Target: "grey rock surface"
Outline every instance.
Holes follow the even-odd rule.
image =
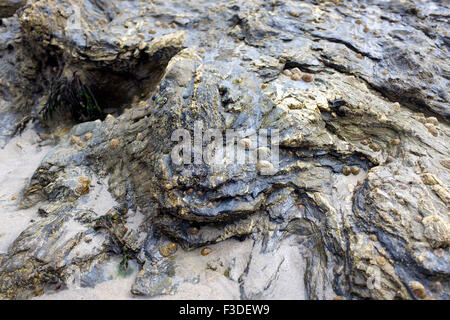
[[[240,299],[290,298],[301,299],[330,299],[337,296],[349,299],[449,299],[450,241],[449,67],[448,6],[445,2],[313,1],[102,1],[41,0],[29,5],[1,25],[8,40],[19,39],[12,49],[2,44],[0,66],[1,122],[10,123],[13,96],[31,99],[33,106],[16,111],[19,115],[29,116],[47,130],[54,147],[25,186],[19,202],[23,209],[39,205],[42,218],[29,225],[0,260],[0,298],[26,298],[63,287],[78,267],[81,274],[97,274],[92,284],[102,277],[91,269],[115,254],[138,262],[142,267],[130,291],[135,295],[156,296],[175,293],[198,281],[191,271],[199,265],[182,266],[180,258],[191,251],[226,283],[237,290]],[[257,164],[240,165],[226,159],[218,171],[205,164],[177,165],[170,158],[173,130],[183,128],[193,132],[195,122],[201,120],[206,128],[252,130],[279,129],[280,164],[274,175],[261,175]],[[108,117],[75,125],[43,119],[43,111],[55,77],[76,75],[92,88]],[[93,180],[107,180],[109,191],[117,203],[106,213],[78,206],[92,197]],[[224,256],[202,255],[197,251],[241,239],[240,256],[223,250]],[[75,249],[86,234],[97,239],[95,249],[84,248],[77,258]],[[130,225],[131,213],[140,211],[146,219]],[[20,84],[27,82],[27,89],[20,95]]]
[[[0,3],[0,18],[6,18],[11,16],[20,8],[26,4],[26,0],[1,0]]]

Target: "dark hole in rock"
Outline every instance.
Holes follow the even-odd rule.
[[[286,61],[284,66],[283,70],[297,68],[303,72],[312,73],[316,73],[316,72],[311,66],[305,65],[307,64],[302,64],[298,62],[292,61]]]
[[[162,76],[165,66],[155,65],[146,55],[142,55],[133,66],[126,69],[117,71],[112,68],[88,65],[67,65],[56,56],[48,56],[45,62],[45,66],[51,75],[49,82],[49,97],[43,111],[44,120],[55,122],[62,120],[69,120],[77,122],[93,121],[98,119],[102,120],[109,114],[116,116],[120,115],[124,110],[140,99],[144,99],[154,91]]]
[[[111,114],[118,115],[122,113],[124,109],[130,106],[135,100],[144,98],[153,92],[163,73],[163,68],[150,68],[145,72],[116,72],[106,69],[87,72],[87,78],[93,94],[97,100],[100,107],[106,114]]]
[[[345,116],[345,111],[340,108],[344,106],[348,103],[343,99],[337,99],[330,103],[331,106],[335,111],[337,115],[342,117]]]
[[[90,88],[75,71],[71,76],[58,77],[52,81],[48,98],[43,111],[43,115],[45,120],[53,118],[55,113],[63,111],[65,112],[67,118],[71,118],[76,121],[83,121],[94,120],[103,118],[103,112],[99,106],[97,101]]]
[[[248,235],[238,235],[231,237],[239,241],[240,242],[241,242],[245,241],[248,237]]]
[[[57,56],[51,54],[46,57],[46,59],[45,64],[50,67],[52,68],[55,67],[59,67],[61,63],[58,59]]]

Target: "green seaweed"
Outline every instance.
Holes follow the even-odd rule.
[[[117,213],[113,214],[107,214],[98,218],[94,219],[93,229],[97,231],[101,229],[107,230],[110,235],[110,240],[111,242],[109,246],[110,250],[116,254],[122,256],[121,262],[119,264],[117,268],[117,272],[118,276],[125,278],[132,274],[134,272],[133,268],[129,264],[129,260],[134,259],[137,254],[128,246],[126,242],[118,231],[118,226],[124,222],[119,214]]]
[[[78,75],[74,72],[73,77],[69,79],[65,77],[60,78],[52,83],[49,96],[43,110],[44,120],[51,119],[56,111],[66,108],[70,111],[72,118],[77,121],[92,121],[103,117],[103,112],[89,86],[83,83]]]
[[[124,278],[127,277],[132,274],[134,270],[129,265],[129,261],[131,257],[130,256],[126,247],[123,247],[122,250],[122,259],[118,266],[118,274],[119,276]]]

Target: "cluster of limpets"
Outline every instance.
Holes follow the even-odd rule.
[[[429,133],[436,137],[438,136],[439,121],[438,121],[436,117],[430,117],[426,118],[423,113],[419,113],[418,116],[419,116],[418,121],[422,123],[427,129]]]
[[[196,227],[191,227],[186,230],[186,231],[188,235],[198,235],[200,230]]]
[[[350,167],[346,165],[343,168],[342,173],[346,176],[351,175],[349,174],[358,175],[360,171],[360,169],[356,166],[354,166]]]
[[[79,137],[77,136],[71,136],[70,140],[70,144],[72,145],[76,145],[82,148],[84,148],[86,145],[85,141],[87,142],[88,141],[92,138],[93,134],[91,133],[86,133],[83,138],[84,140],[84,141]],[[42,134],[41,137],[42,140],[48,138],[48,135]]]
[[[379,152],[381,149],[382,148],[378,145],[370,141],[370,140],[365,139],[361,141],[361,144],[369,147],[372,151],[377,152]]]
[[[302,73],[299,68],[295,67],[296,68],[289,69],[285,69],[283,72],[284,75],[288,77],[290,77],[291,80],[295,81],[299,81],[300,79],[306,82],[311,82],[314,80],[313,79],[312,75],[308,74],[305,73],[305,74]]]
[[[174,23],[169,24],[168,22],[164,21],[155,21],[155,23],[154,23],[156,27],[167,28],[175,28],[177,27],[176,23],[172,22]]]
[[[89,178],[85,176],[80,176],[78,179],[78,184],[76,187],[76,192],[82,195],[88,194],[90,190],[90,185],[91,181],[90,178]]]
[[[413,281],[409,282],[409,287],[415,296],[420,299],[427,300],[437,300],[437,299],[431,296],[427,295],[427,291],[424,286],[420,282],[416,281]],[[437,281],[430,284],[430,286],[431,291],[432,291],[439,294],[442,293],[442,286],[440,282]]]
[[[177,251],[177,244],[170,242],[166,243],[166,244],[159,247],[159,253],[164,257],[169,257],[169,256]]]
[[[85,144],[79,137],[75,136],[71,136],[70,140],[70,144],[72,145],[76,145],[82,148],[85,147]]]

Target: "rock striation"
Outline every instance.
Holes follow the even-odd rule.
[[[209,261],[208,268],[223,271],[223,276],[237,285],[241,299],[283,298],[283,287],[290,291],[289,277],[307,299],[330,299],[338,295],[349,299],[449,299],[450,182],[449,69],[448,5],[442,2],[314,1],[108,1],[40,0],[29,4],[1,24],[7,38],[0,46],[0,99],[4,121],[18,98],[32,101],[16,112],[47,128],[55,144],[22,191],[20,207],[38,206],[41,218],[26,228],[0,259],[0,298],[26,298],[62,289],[77,271],[91,285],[101,282],[100,266],[113,255],[136,260],[142,266],[130,291],[135,295],[156,296],[178,292],[184,282],[193,282],[177,259],[178,253],[208,246],[205,260],[216,243],[237,240],[250,244],[244,261],[221,259],[221,263]],[[280,163],[273,175],[261,175],[260,164],[238,164],[223,158],[224,164],[218,171],[205,164],[176,165],[169,156],[176,143],[170,138],[176,129],[185,128],[192,133],[198,120],[207,128],[279,131]],[[104,119],[77,124],[58,132],[56,124],[41,117],[54,79],[76,73],[90,87],[103,108],[111,113]],[[81,206],[93,196],[95,181],[105,181],[116,204],[106,213]],[[139,225],[130,223],[134,212],[141,212],[145,218]],[[27,88],[19,95],[21,83],[27,83]]]

